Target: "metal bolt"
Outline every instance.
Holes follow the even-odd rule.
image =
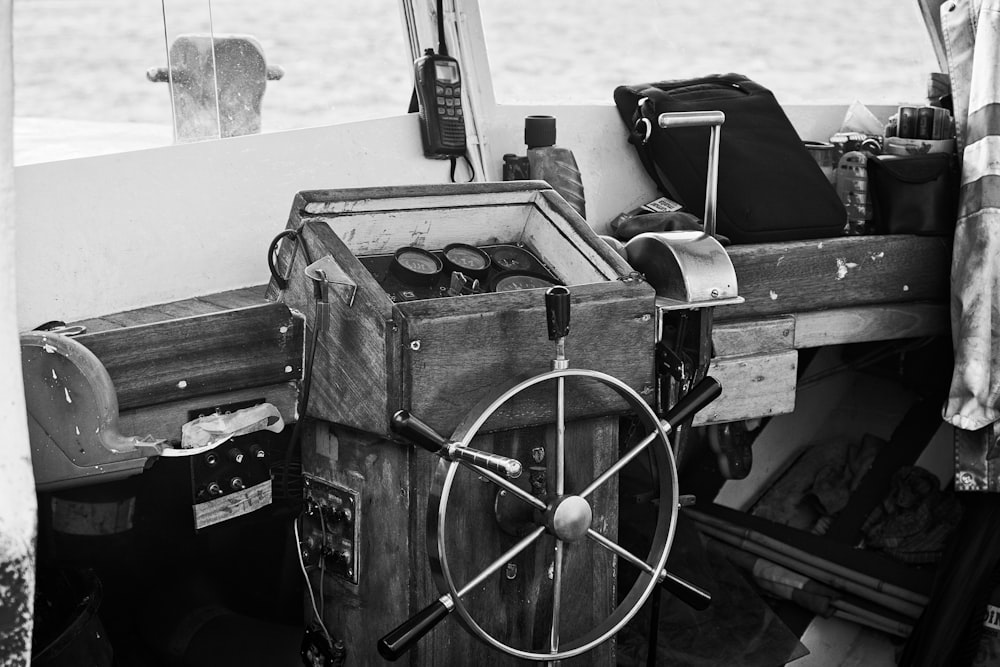
[[[516,563],[506,563],[505,574],[506,579],[511,580],[515,579],[517,575],[518,571],[518,567]]]
[[[710,296],[713,298],[718,298],[720,294],[720,290],[717,288],[713,288],[710,292]]]
[[[532,458],[535,463],[542,463],[545,458],[545,449],[542,447],[536,447],[531,449],[531,454]]]
[[[412,340],[409,346],[411,350],[415,351],[419,351],[421,347],[421,341],[419,340]]]
[[[641,318],[641,321],[645,322],[649,321],[652,317],[649,313],[644,313]]]

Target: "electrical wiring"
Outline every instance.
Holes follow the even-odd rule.
[[[293,522],[293,530],[296,541],[296,550],[301,571],[304,577],[312,608],[317,622],[325,638],[332,644],[333,640],[327,629],[317,603],[308,574],[302,554],[302,544],[299,529],[299,522],[301,517],[297,517]],[[321,597],[322,599],[322,587],[323,583],[321,579],[320,585]]]

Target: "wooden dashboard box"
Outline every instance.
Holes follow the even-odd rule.
[[[287,226],[298,237],[283,239],[276,254],[275,273],[288,279],[284,290],[273,277],[267,293],[306,315],[309,341],[319,321],[307,415],[376,434],[389,435],[389,419],[398,409],[406,409],[446,434],[481,400],[502,383],[550,370],[556,346],[547,337],[543,288],[404,301],[393,300],[359,258],[391,254],[401,247],[412,246],[434,251],[456,242],[480,247],[514,243],[532,252],[571,292],[572,312],[565,353],[572,367],[593,369],[616,377],[653,401],[654,290],[544,182],[516,182],[307,191],[296,194]],[[623,402],[605,387],[582,382],[568,388],[567,419],[612,414],[625,408]],[[504,411],[491,419],[488,431],[545,423],[554,413],[555,400],[542,392],[535,396],[522,395]],[[306,267],[320,260],[327,290],[319,303]]]

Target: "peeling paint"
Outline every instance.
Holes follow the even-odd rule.
[[[68,404],[73,402],[69,391],[68,387],[64,387],[65,398]]]
[[[909,291],[909,286],[907,285],[903,285],[903,290],[904,292]]]
[[[289,328],[288,326],[282,326],[278,329],[280,334],[285,334],[288,332]]]
[[[58,380],[58,377],[56,372],[54,368],[51,370],[52,379],[54,380]]]
[[[777,300],[778,296],[776,292],[772,290],[769,291],[769,296],[772,301]]]
[[[870,254],[870,258],[874,261],[884,258],[885,254],[884,251],[878,251],[880,252]]]
[[[776,266],[780,266],[785,257],[784,254],[777,259]]]
[[[290,373],[293,371],[293,367],[289,365],[286,365],[284,371],[286,373]]]
[[[177,387],[181,389],[183,389],[187,388],[188,384],[186,380],[182,380],[177,383]]]
[[[841,280],[846,277],[850,269],[857,268],[858,264],[854,262],[849,262],[844,258],[836,258],[837,268],[837,274],[836,279]]]
[[[55,347],[48,343],[46,343],[46,344],[42,346],[42,350],[47,353],[50,354],[54,354],[58,351]]]

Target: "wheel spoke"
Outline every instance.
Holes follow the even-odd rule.
[[[605,536],[590,528],[586,536],[609,551],[622,558],[641,570],[651,575],[656,576],[658,580],[663,573],[656,573],[653,567],[644,561]]]
[[[639,443],[634,446],[608,469],[589,484],[579,495],[585,498],[610,479],[647,448],[660,432],[659,428],[651,433]]]
[[[562,579],[562,575],[565,545],[563,540],[556,539],[553,581],[553,596],[552,619],[550,638],[550,649],[552,653],[558,652],[560,639],[559,636],[560,630]]]
[[[559,377],[557,381],[556,429],[556,438],[555,485],[556,487],[555,492],[557,496],[562,496],[565,492],[565,378]]]
[[[482,476],[501,488],[505,490],[521,500],[538,509],[544,511],[547,505],[540,499],[532,495],[512,482],[493,472],[463,461],[459,461],[459,463],[476,474]]]
[[[538,527],[495,560],[474,578],[457,591],[459,599],[471,591],[476,588],[488,578],[539,538],[545,531],[545,527]]]

